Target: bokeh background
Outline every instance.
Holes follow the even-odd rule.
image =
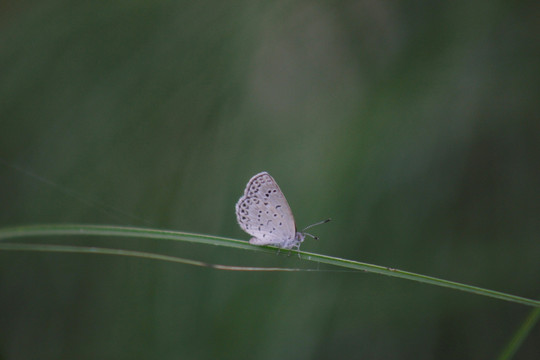
[[[321,241],[305,240],[304,250],[393,267],[533,298],[540,297],[540,125],[539,6],[533,2],[477,1],[447,2],[325,1],[129,1],[81,2],[62,0],[3,2],[0,10],[0,226],[42,223],[71,223],[132,225],[249,239],[236,224],[234,205],[252,174],[265,170],[275,177],[289,200],[299,228],[330,216],[335,221],[314,229]],[[490,359],[497,356],[530,311],[528,307],[421,284],[364,273],[279,273],[227,272],[140,259],[85,255],[0,252],[0,359],[325,359],[348,358],[383,359]],[[150,251],[227,265],[315,267],[296,258],[169,241],[121,238],[46,237],[17,241],[102,246]],[[539,359],[540,330],[537,325],[517,354],[519,359]]]

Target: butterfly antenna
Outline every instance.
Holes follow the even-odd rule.
[[[302,233],[306,232],[304,231],[312,227],[326,223],[332,220],[329,217],[328,219],[312,224],[306,227],[302,230]],[[316,238],[316,237],[310,234],[307,233],[305,234],[314,238]]]
[[[319,237],[311,234],[309,233],[303,232],[303,234],[308,236],[314,239],[315,240],[319,240]]]

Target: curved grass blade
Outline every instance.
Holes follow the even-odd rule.
[[[0,242],[0,250],[11,251],[43,252],[64,253],[90,254],[99,255],[107,255],[131,257],[162,261],[185,264],[195,266],[206,267],[220,270],[235,271],[281,272],[292,272],[317,271],[313,269],[287,268],[261,267],[255,267],[233,266],[208,263],[200,261],[161,254],[137,251],[130,250],[96,247],[65,245],[37,244],[28,244],[6,243]]]
[[[0,229],[0,240],[23,237],[63,235],[92,235],[149,238],[166,240],[183,241],[229,247],[255,251],[275,253],[276,248],[268,246],[258,246],[252,245],[247,242],[233,239],[206,235],[172,231],[130,227],[73,224],[61,225],[35,225],[23,226]],[[382,266],[302,251],[290,250],[303,259],[331,265],[415,281],[498,299],[536,307],[540,307],[540,301],[505,293],[428,276]]]
[[[523,342],[540,318],[540,308],[536,308],[529,314],[523,323],[506,346],[497,360],[508,360],[512,358],[520,347]]]

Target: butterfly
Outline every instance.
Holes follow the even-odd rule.
[[[247,233],[253,236],[249,241],[250,244],[259,245],[270,245],[285,249],[291,249],[295,248],[298,250],[306,235],[316,239],[317,237],[305,232],[308,228],[330,221],[329,219],[313,224],[298,232],[291,209],[284,195],[275,180],[266,172],[262,172],[255,175],[248,181],[243,195],[236,204],[236,212],[237,220],[241,228]]]

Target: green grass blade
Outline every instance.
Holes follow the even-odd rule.
[[[9,251],[53,252],[54,253],[71,253],[120,256],[140,258],[170,262],[203,267],[207,267],[220,270],[235,271],[250,271],[273,272],[286,272],[309,271],[315,271],[311,269],[280,268],[266,267],[255,267],[233,266],[207,263],[195,260],[160,254],[130,250],[96,247],[65,245],[35,244],[21,244],[0,242],[0,250]]]
[[[506,346],[497,360],[508,360],[512,358],[540,318],[540,308],[536,308],[530,313],[521,326]]]
[[[150,238],[166,240],[183,241],[242,249],[263,252],[275,253],[276,249],[268,246],[263,247],[251,245],[247,242],[234,239],[199,234],[131,227],[70,224],[66,225],[37,225],[23,226],[0,229],[0,241],[13,238],[39,236],[70,235],[93,235]],[[302,259],[336,266],[410,280],[466,292],[507,301],[531,306],[540,307],[540,301],[505,293],[428,276],[377,265],[301,251],[290,251],[296,254]]]

